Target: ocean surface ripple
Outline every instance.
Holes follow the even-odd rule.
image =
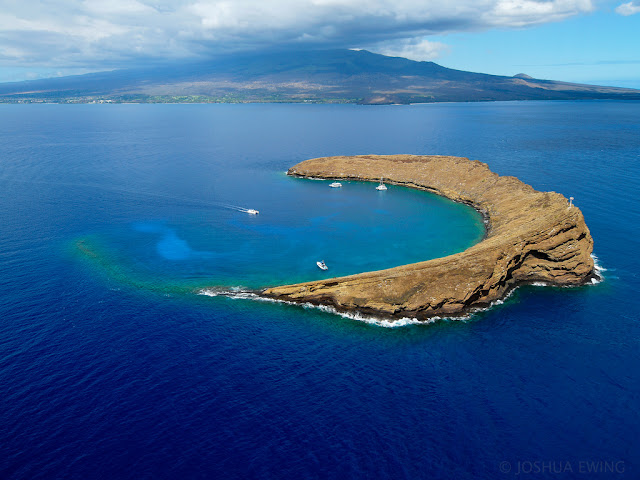
[[[638,250],[640,234],[640,110],[634,102],[524,102],[364,107],[344,105],[0,105],[0,387],[0,479],[337,478],[507,479],[533,465],[570,468],[572,473],[536,475],[540,478],[638,478],[640,319],[635,301],[640,286]],[[365,153],[446,154],[481,160],[501,175],[514,175],[535,188],[574,197],[593,235],[601,282],[577,288],[522,286],[504,301],[461,321],[442,319],[425,325],[335,313],[330,309],[255,300],[253,290],[262,286],[370,270],[446,255],[466,248],[482,238],[483,223],[473,210],[428,194],[393,187],[381,194],[371,184],[345,183],[342,189],[330,189],[327,182],[286,178],[283,171],[309,157]],[[323,258],[330,269],[324,274],[314,263]],[[597,469],[582,475],[586,464]]]

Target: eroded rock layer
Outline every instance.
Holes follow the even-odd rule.
[[[563,286],[583,284],[594,275],[594,263],[592,257],[593,241],[580,210],[560,194],[553,192],[539,192],[514,177],[497,175],[481,162],[458,157],[438,156],[393,155],[389,156],[364,155],[317,158],[305,161],[291,168],[288,173],[292,176],[365,181],[377,181],[382,177],[389,183],[430,191],[459,202],[470,204],[482,213],[486,220],[487,233],[483,241],[455,255],[378,271],[265,289],[261,295],[281,300],[331,305],[340,310],[352,310],[386,316],[426,318],[434,316],[456,316],[504,297],[517,284],[539,282]]]

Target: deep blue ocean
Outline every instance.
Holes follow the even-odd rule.
[[[587,101],[583,102],[524,102],[395,106],[312,105],[0,105],[0,479],[379,479],[640,478],[640,277],[640,102]],[[495,173],[515,176],[538,189],[573,196],[591,231],[604,281],[580,288],[521,287],[503,303],[463,320],[442,320],[417,325],[407,321],[395,327],[374,318],[348,318],[328,311],[217,294],[389,267],[459,252],[482,239],[483,221],[474,210],[427,193],[391,186],[383,193],[372,184],[344,181],[342,189],[329,189],[328,182],[288,178],[284,172],[296,163],[317,156],[396,153],[458,155],[486,162]],[[314,263],[324,258],[330,270],[322,272]]]

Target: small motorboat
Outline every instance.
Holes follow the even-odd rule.
[[[259,213],[259,211],[254,209],[247,209],[246,212],[247,213],[251,215],[258,215]]]
[[[380,179],[380,183],[376,188],[376,190],[381,190],[379,191],[387,190],[387,188],[385,184],[384,186],[383,179],[383,178]]]
[[[320,261],[316,262],[318,267],[322,270],[328,270],[328,268],[323,259],[322,261]]]
[[[342,184],[339,182],[334,182],[329,185],[329,186],[333,188],[338,188],[342,187]]]

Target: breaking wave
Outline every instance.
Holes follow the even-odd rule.
[[[362,314],[358,312],[346,312],[340,311],[331,306],[325,305],[316,305],[308,302],[304,303],[300,303],[264,297],[253,292],[237,287],[227,289],[219,288],[208,288],[199,290],[197,294],[206,296],[215,297],[221,296],[236,299],[245,299],[273,303],[287,304],[297,306],[308,309],[314,309],[340,316],[344,318],[361,322],[385,328],[396,328],[414,325],[427,325],[432,324],[438,321],[466,321],[471,319],[473,315],[468,315],[457,317],[445,317],[435,316],[424,320],[408,317],[403,317],[396,320],[390,320],[385,318]]]
[[[605,272],[608,270],[599,263],[598,257],[593,253],[591,256],[594,262],[594,271],[597,277],[590,280],[592,285],[598,284],[604,281],[604,276],[603,272]]]

